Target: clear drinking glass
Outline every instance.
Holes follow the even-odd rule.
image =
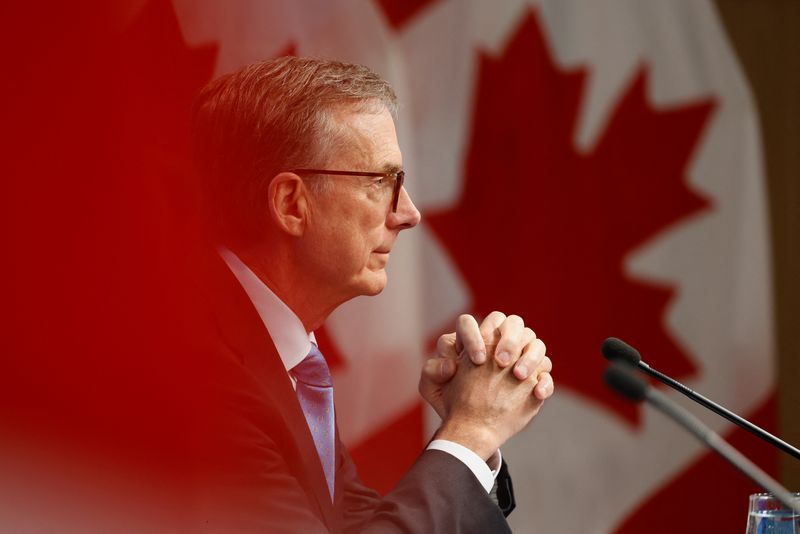
[[[758,493],[749,496],[749,510],[746,534],[800,534],[800,516],[787,508],[771,494],[765,493]],[[800,493],[793,493],[794,501],[800,504]]]

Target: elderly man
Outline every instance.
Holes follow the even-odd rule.
[[[399,233],[420,223],[420,214],[403,186],[405,176],[394,124],[395,96],[389,85],[365,67],[315,59],[283,58],[251,65],[213,81],[200,94],[194,112],[195,147],[211,234],[224,264],[215,275],[220,281],[215,289],[225,378],[222,425],[224,459],[219,461],[219,486],[206,503],[204,523],[212,530],[312,532],[339,531],[491,532],[508,530],[504,516],[514,507],[508,479],[498,448],[525,427],[554,389],[544,345],[518,317],[493,313],[480,325],[469,315],[460,317],[455,333],[440,338],[437,356],[425,363],[419,391],[443,419],[431,442],[396,488],[383,498],[362,484],[336,430],[330,372],[312,334],[338,306],[359,295],[378,295],[387,283],[386,265]]]

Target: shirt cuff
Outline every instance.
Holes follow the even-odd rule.
[[[499,450],[497,452],[499,461],[496,470],[491,470],[485,461],[474,452],[466,447],[454,442],[448,440],[436,439],[429,443],[426,450],[438,450],[450,454],[458,459],[469,468],[488,494],[491,490],[500,468],[502,465],[502,456]]]

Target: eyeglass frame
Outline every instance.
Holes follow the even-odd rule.
[[[392,207],[392,212],[396,213],[399,200],[400,191],[404,184],[405,171],[401,170],[396,172],[380,172],[329,170],[301,168],[288,171],[299,175],[306,174],[335,175],[333,176],[354,176],[375,177],[394,178],[395,182],[393,186]]]

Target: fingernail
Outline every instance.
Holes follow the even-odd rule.
[[[536,387],[539,393],[538,397],[542,399],[547,398],[549,390],[551,386],[551,380],[548,376],[540,380]]]
[[[485,350],[479,350],[474,353],[473,361],[477,364],[481,364],[485,362],[486,360],[486,354]]]
[[[517,376],[521,379],[527,378],[528,374],[528,369],[524,364],[520,364],[516,366]]]
[[[443,378],[446,378],[450,376],[452,372],[452,362],[449,360],[444,360],[442,363],[440,370],[441,374]]]
[[[501,352],[497,354],[497,358],[500,363],[504,365],[507,365],[511,360],[511,356],[508,352],[504,351]]]

